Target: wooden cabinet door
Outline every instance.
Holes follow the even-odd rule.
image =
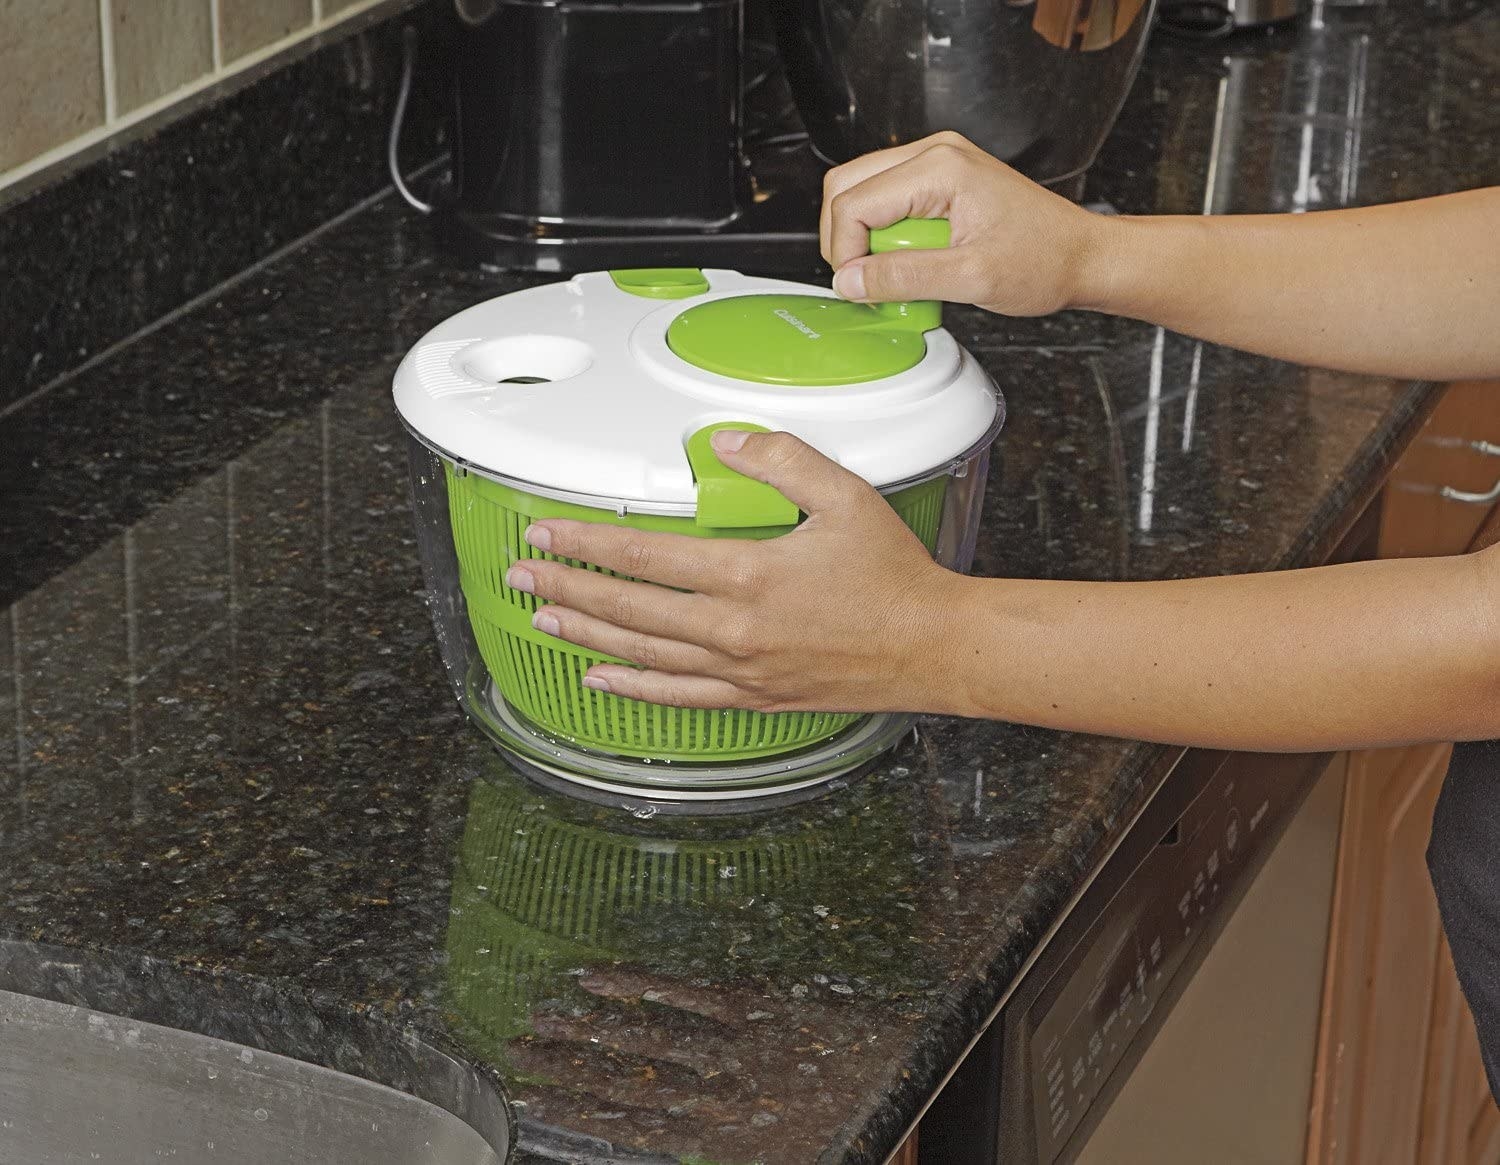
[[[1308,1162],[1318,1165],[1416,1165],[1422,1130],[1423,1067],[1431,1037],[1432,1009],[1440,972],[1441,926],[1424,863],[1432,813],[1452,749],[1447,745],[1351,753],[1331,926],[1332,930],[1309,1123]]]
[[[1476,1033],[1453,969],[1451,955],[1445,943],[1440,946],[1437,988],[1433,1001],[1431,1031],[1423,1090],[1422,1139],[1419,1154],[1420,1162],[1492,1165],[1500,1161],[1500,1110],[1488,1088]],[[1500,503],[1491,509],[1470,549],[1477,550],[1500,542]]]
[[[1445,489],[1485,495],[1500,482],[1500,381],[1454,383],[1404,454],[1386,486],[1380,540],[1382,557],[1422,557],[1463,553],[1488,516],[1488,506],[1443,495]]]
[[[918,1131],[914,1129],[888,1160],[887,1165],[918,1165]]]
[[[1500,503],[1496,503],[1475,539],[1472,549],[1477,550],[1500,543]]]
[[[1418,1161],[1438,1165],[1491,1165],[1500,1160],[1500,1111],[1491,1095],[1485,1077],[1476,1032],[1459,988],[1446,942],[1441,944],[1430,1026],[1430,1038],[1423,1084],[1423,1106]]]
[[[1472,1020],[1457,983],[1426,869],[1425,856],[1433,808],[1452,752],[1448,745],[1351,753],[1309,1129],[1308,1165],[1500,1165],[1500,1111],[1489,1094]],[[1393,473],[1384,497],[1380,538],[1381,557],[1452,555],[1477,548],[1500,536],[1500,508],[1444,497],[1443,488],[1485,494],[1500,478],[1500,382],[1453,384]]]

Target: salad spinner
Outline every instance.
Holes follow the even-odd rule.
[[[476,722],[535,777],[573,788],[671,803],[733,800],[806,790],[872,759],[905,732],[910,718],[839,713],[680,709],[645,703],[583,686],[587,669],[610,658],[540,632],[530,624],[540,599],[506,585],[506,572],[520,558],[553,558],[527,545],[523,531],[537,519],[562,517],[710,538],[772,539],[793,529],[802,515],[777,490],[726,468],[711,450],[710,437],[719,428],[791,432],[875,486],[941,563],[962,571],[971,564],[988,451],[1003,420],[1003,406],[990,378],[944,329],[937,303],[853,304],[823,288],[725,271],[676,268],[596,272],[490,299],[439,323],[406,355],[394,378],[395,403],[411,439],[414,500],[421,555],[443,659],[460,700]],[[947,244],[944,220],[907,220],[871,234],[872,251]]]

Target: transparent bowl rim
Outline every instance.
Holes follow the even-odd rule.
[[[460,473],[471,474],[527,494],[592,508],[612,511],[621,517],[631,514],[666,516],[693,516],[696,512],[696,502],[676,502],[617,497],[568,491],[513,477],[459,457],[427,438],[398,413],[398,418],[409,436],[432,453],[455,467]],[[960,454],[927,471],[877,487],[881,495],[888,495],[946,476],[961,476],[966,466],[995,443],[1007,419],[1004,397],[997,391],[995,415],[982,436]]]

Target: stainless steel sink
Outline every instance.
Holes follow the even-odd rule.
[[[230,1042],[7,991],[0,991],[0,1161],[44,1165],[79,1162],[138,1163],[157,1160],[236,1165],[500,1165],[507,1152],[504,1127],[489,1132],[496,1145],[456,1116],[427,1101],[351,1075]]]

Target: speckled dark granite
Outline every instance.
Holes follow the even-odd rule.
[[[403,15],[391,15],[412,4],[397,1],[328,32],[312,52],[142,136],[132,134],[60,181],[26,183],[0,194],[0,316],[5,329],[0,351],[0,410],[387,186],[385,144],[401,59],[400,29],[407,22],[435,30],[435,0]],[[414,167],[433,159],[438,149],[441,104],[428,89],[435,70],[426,68],[414,90],[402,156]]]
[[[499,1081],[515,1102],[529,1159],[880,1162],[1174,754],[1151,745],[931,718],[866,780],[808,806],[737,819],[642,820],[537,792],[508,771],[455,710],[431,643],[405,494],[403,444],[386,395],[393,364],[419,333],[455,310],[520,282],[456,269],[431,249],[423,224],[389,199],[38,399],[3,427],[0,585],[12,603],[0,623],[0,717],[15,733],[0,771],[0,985],[233,1038],[408,1087],[471,1116]],[[990,574],[1136,580],[1300,565],[1321,559],[1371,494],[1434,397],[1429,387],[1291,368],[1094,316],[1012,323],[953,309],[948,320],[1008,393],[1011,417],[993,472],[977,569]],[[1329,28],[1256,39],[1244,52],[1234,162],[1222,194],[1235,209],[1280,205],[1300,187],[1309,202],[1372,201],[1500,180],[1495,130],[1500,23],[1496,9],[1425,22],[1397,8],[1329,16]],[[1161,43],[1094,180],[1097,193],[1129,211],[1200,209],[1224,50]],[[1325,63],[1313,139],[1327,129],[1335,156],[1289,154],[1300,88]],[[1368,91],[1346,182],[1343,66],[1362,35]]]

